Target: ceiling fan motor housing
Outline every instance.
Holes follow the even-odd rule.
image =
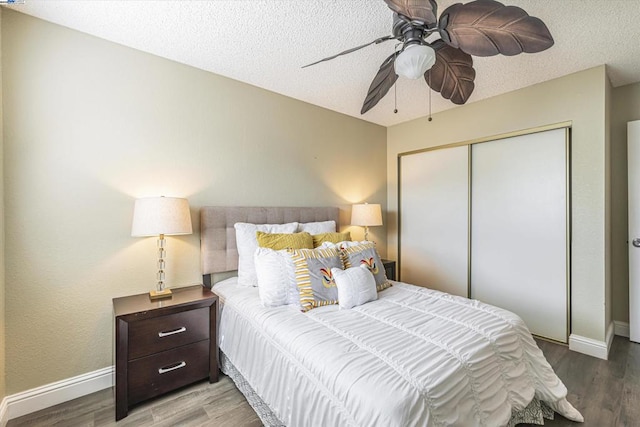
[[[426,44],[425,39],[428,33],[426,25],[418,21],[412,21],[405,17],[394,12],[394,21],[392,31],[393,35],[398,39],[403,41],[403,51],[407,47],[413,44]]]

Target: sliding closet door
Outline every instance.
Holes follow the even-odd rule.
[[[640,344],[640,222],[640,121],[628,122],[627,128],[628,144],[627,154],[628,164],[628,241],[629,271],[629,326],[630,340]]]
[[[400,279],[404,282],[431,288],[462,296],[468,296],[468,211],[469,188],[468,184],[469,146],[462,146],[405,155],[400,158],[400,214],[399,218],[400,232],[400,249],[399,253]]]
[[[472,158],[471,281],[472,297],[514,312],[524,320],[534,334],[567,343],[568,319],[567,162],[568,129],[554,130],[472,145]]]

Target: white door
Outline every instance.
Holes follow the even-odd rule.
[[[565,128],[483,143],[475,144],[472,149],[471,204],[471,282],[472,298],[512,311],[523,319],[533,334],[567,343],[568,335],[567,159],[567,130]]]
[[[400,251],[399,255],[400,281],[426,287],[461,296],[468,297],[468,246],[469,146],[461,146],[405,155],[400,158]]]
[[[630,337],[631,341],[640,342],[640,121],[628,122],[628,223],[629,233],[628,237],[629,245],[629,303]]]

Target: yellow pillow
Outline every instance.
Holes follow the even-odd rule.
[[[290,249],[313,249],[313,238],[308,232],[292,233],[266,233],[261,231],[257,231],[256,236],[259,247],[268,248],[275,250]]]
[[[344,241],[351,241],[350,232],[327,232],[329,233],[324,233],[313,235],[313,243],[314,247],[318,247],[324,243],[324,242],[337,243]]]

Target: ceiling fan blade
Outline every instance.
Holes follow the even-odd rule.
[[[382,64],[378,72],[374,78],[370,86],[361,110],[361,114],[365,113],[375,106],[387,93],[389,90],[395,83],[399,76],[395,72],[394,66],[395,58],[397,54],[393,52]]]
[[[434,28],[437,21],[437,5],[435,0],[384,0],[388,7],[395,12],[408,18],[411,20],[423,22],[429,28]]]
[[[343,55],[351,53],[368,46],[373,44],[377,44],[381,43],[385,41],[396,39],[397,38],[391,35],[372,40],[372,42],[346,50],[334,55],[320,60],[303,66],[301,68],[305,68],[322,62],[331,60]]]
[[[440,40],[431,44],[436,52],[436,61],[433,67],[425,73],[424,77],[428,85],[434,90],[440,93],[445,99],[449,99],[455,104],[460,105],[466,103],[474,89],[475,70],[473,68],[473,60],[471,56],[459,49],[453,47]]]
[[[530,53],[540,52],[549,48],[554,44],[553,38],[544,22],[538,18],[530,16],[521,8],[514,6],[506,6],[496,0],[477,0],[464,4],[455,4],[449,7],[442,13],[438,26],[440,34],[443,40],[452,46],[460,49],[469,54],[477,56],[492,56],[500,53],[509,56],[517,55],[523,52]]]

